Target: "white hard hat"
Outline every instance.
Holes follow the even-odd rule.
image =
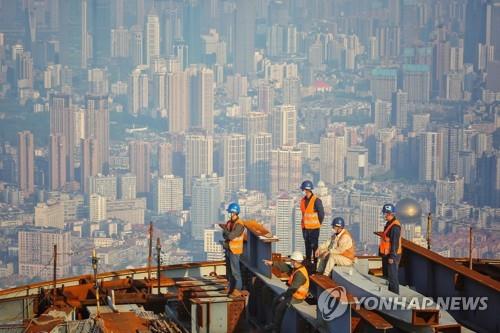
[[[295,251],[291,254],[290,259],[297,261],[301,261],[299,262],[303,261],[304,257],[302,253],[299,251]]]

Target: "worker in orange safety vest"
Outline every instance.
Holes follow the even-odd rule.
[[[226,258],[226,275],[229,281],[229,291],[228,293],[230,297],[236,297],[241,296],[242,284],[242,280],[240,268],[240,256],[243,252],[244,233],[245,227],[243,222],[239,219],[240,207],[237,203],[230,203],[226,211],[230,214],[230,218],[223,229],[224,246]]]
[[[389,283],[388,287],[389,291],[399,294],[399,285],[398,270],[402,252],[401,236],[402,232],[402,227],[400,221],[395,217],[396,207],[392,204],[384,204],[382,210],[386,223],[380,240],[379,249],[379,253],[382,258],[382,264],[383,276],[386,277]]]

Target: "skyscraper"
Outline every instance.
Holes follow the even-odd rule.
[[[257,89],[258,97],[258,110],[259,112],[263,112],[269,114],[271,113],[274,107],[274,90],[270,83],[265,82],[260,84],[259,85]]]
[[[291,253],[293,249],[293,228],[291,228],[291,223],[294,217],[294,206],[295,200],[287,194],[283,194],[278,197],[276,201],[275,222],[275,226],[274,235],[279,238],[279,242],[275,242],[275,252],[282,253]]]
[[[160,56],[160,27],[159,18],[157,14],[153,12],[150,12],[147,17],[146,28],[146,63],[147,65],[151,64],[151,59],[155,58]]]
[[[440,127],[438,131],[440,133],[442,140],[442,157],[443,155],[442,165],[443,171],[442,169],[443,176],[447,176],[456,175],[458,172],[458,159],[459,153],[463,148],[463,129],[460,125]]]
[[[97,142],[93,137],[89,139],[81,139],[81,150],[80,173],[80,188],[84,193],[89,194],[89,177],[94,176],[98,174],[100,170],[98,154],[98,150],[99,148]]]
[[[151,148],[149,143],[144,141],[129,141],[129,165],[130,173],[135,175],[137,183],[137,193],[146,193],[150,191],[151,176],[150,175],[150,150]]]
[[[135,116],[142,114],[146,114],[149,110],[149,81],[148,74],[140,68],[135,68],[129,76],[128,91],[128,112]],[[160,76],[163,80],[163,85],[158,84],[157,88],[163,87],[163,91],[159,91],[158,95],[162,94],[165,96],[165,73],[156,73],[154,77]],[[154,106],[161,107],[160,103]],[[162,98],[158,97],[157,99],[159,100]]]
[[[297,189],[300,184],[302,176],[302,152],[292,146],[284,146],[271,151],[270,174],[270,193],[274,195],[283,192],[293,191]]]
[[[98,150],[98,164],[100,172],[105,174],[108,173],[109,165],[109,119],[108,100],[108,96],[96,96],[86,95],[86,103],[85,132],[87,138],[94,138],[97,140]]]
[[[432,132],[424,132],[420,134],[419,157],[419,181],[426,182],[435,181],[442,178],[442,136],[440,133]]]
[[[88,18],[90,22],[89,26],[91,31],[92,37],[93,65],[100,66],[106,63],[110,56],[111,36],[111,0],[89,0],[89,9],[92,11]]]
[[[464,178],[456,175],[451,176],[451,177],[437,181],[436,186],[436,203],[453,204],[457,205],[461,203],[464,197]]]
[[[327,184],[334,185],[345,180],[345,172],[346,144],[345,135],[333,132],[329,132],[320,138],[320,147],[321,151],[320,158],[320,179]]]
[[[156,214],[158,215],[173,211],[181,211],[183,208],[183,179],[172,175],[164,175],[155,178],[152,185],[153,203],[152,207]]]
[[[297,112],[295,106],[291,105],[281,105],[273,109],[272,116],[272,124],[273,144],[273,148],[277,148],[286,145],[292,146],[296,145],[297,135]]]
[[[168,126],[168,132],[178,134],[183,133],[188,130],[190,122],[189,111],[189,79],[187,73],[182,71],[176,72],[167,72],[167,104]],[[209,121],[207,118],[206,123],[207,127],[209,127]],[[210,109],[208,105],[205,111]]]
[[[118,187],[117,192],[118,190],[118,198],[122,200],[128,200],[135,199],[136,197],[136,176],[131,174],[124,174],[118,176]]]
[[[271,134],[263,132],[254,132],[247,134],[246,160],[247,164],[247,180],[246,184],[248,189],[260,191],[266,193],[269,191],[269,179],[270,157],[272,146],[272,138]]]
[[[389,68],[376,68],[372,70],[370,80],[370,89],[372,93],[373,98],[382,100],[386,101],[390,101],[392,97],[392,93],[397,90],[397,70]]]
[[[405,64],[403,67],[403,91],[408,94],[408,99],[407,97],[409,103],[428,103],[430,99],[431,82],[430,79],[430,71],[429,66],[425,65],[420,65]]]
[[[359,179],[364,179],[369,176],[368,167],[368,149],[364,147],[356,146],[347,148],[346,159],[346,168],[345,172],[346,174],[346,178]]]
[[[24,196],[30,196],[34,191],[34,138],[32,133],[28,131],[18,132],[18,186],[20,191],[22,191]]]
[[[242,120],[243,124],[242,123],[243,130],[242,128],[242,133],[248,136],[263,132],[269,132],[269,114],[262,112],[250,112],[242,116]]]
[[[185,140],[185,146],[186,156],[184,186],[186,196],[190,196],[191,194],[192,181],[193,177],[199,177],[204,174],[209,175],[213,173],[213,136],[202,134],[191,133],[186,135]]]
[[[92,222],[100,222],[107,219],[107,197],[95,193],[89,195],[89,220]]]
[[[246,188],[246,136],[239,134],[227,134],[222,138],[223,152],[222,156],[223,158],[223,174],[225,182],[225,189],[227,193],[229,193]]]
[[[66,184],[66,138],[62,135],[57,134],[55,135],[50,135],[49,152],[49,182],[51,190],[59,190],[63,188]]]
[[[283,90],[283,103],[286,104],[292,105],[296,107],[300,107],[301,98],[300,79],[297,77],[288,77],[284,79]]]
[[[214,174],[212,175],[202,175],[193,179],[192,197],[191,214],[191,237],[196,240],[203,240],[204,230],[220,220],[219,213],[221,204],[223,200],[224,184],[223,178]]]
[[[201,128],[205,130],[210,134],[213,133],[214,127],[214,117],[213,113],[214,105],[214,97],[215,93],[214,88],[214,74],[211,69],[201,68],[195,75],[191,77],[191,95],[190,102],[191,115],[190,119],[191,127],[196,128]]]
[[[117,180],[116,176],[112,175],[106,176],[100,174],[89,177],[89,193],[92,194],[96,193],[104,197],[109,200],[116,200],[117,196]]]
[[[408,93],[399,90],[393,93],[392,97],[391,114],[391,124],[401,130],[407,129],[408,125]]]
[[[500,153],[496,151],[494,152],[485,152],[482,156],[477,159],[477,165],[478,185],[481,190],[478,193],[477,203],[481,206],[487,206],[495,208],[500,208]]]
[[[172,174],[172,144],[163,142],[158,144],[157,152],[158,170],[158,176],[161,177],[165,175],[169,175]]]
[[[361,203],[360,208],[360,242],[367,244],[375,244],[377,241],[376,237],[374,237],[374,232],[378,231],[382,231],[384,228],[384,221],[383,216],[381,212],[381,204],[377,202],[365,201]]]
[[[202,20],[200,1],[191,0],[184,3],[183,20],[183,27],[182,31],[184,40],[187,44],[189,51],[188,58],[188,62],[184,65],[200,63],[201,61],[201,18]]]
[[[255,11],[255,4],[253,1],[241,0],[237,0],[236,5],[235,43],[234,48],[234,66],[235,72],[245,75],[248,74],[252,75],[255,71],[254,57],[255,49],[255,20],[256,16]]]
[[[66,173],[67,181],[74,181],[74,157],[75,137],[74,133],[75,127],[74,111],[71,104],[71,96],[66,94],[56,94],[50,96],[50,134],[63,136],[65,140],[65,146],[66,150],[65,154]]]
[[[375,100],[372,104],[371,108],[372,110],[372,118],[375,125],[376,130],[384,129],[385,128],[390,127],[391,103],[380,100]]]
[[[136,66],[144,64],[143,57],[143,32],[141,26],[135,26],[131,27],[130,32],[130,45],[129,50],[132,61],[132,66]]]

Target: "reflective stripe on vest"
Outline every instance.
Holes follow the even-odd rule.
[[[319,229],[321,226],[317,212],[314,211],[314,207],[316,199],[316,196],[313,195],[310,199],[308,204],[306,208],[305,204],[306,198],[302,198],[300,205],[300,206],[302,213],[302,221],[301,225],[303,229]]]
[[[351,247],[340,254],[341,255],[348,258],[348,259],[353,260],[355,259],[355,246],[354,241],[350,233],[345,229],[344,230],[341,236],[338,241],[339,242],[345,236],[349,236],[351,239]]]
[[[387,236],[393,226],[397,225],[398,226],[402,229],[401,225],[399,221],[395,218],[384,230],[383,232],[380,240],[379,251],[381,255],[387,255],[390,253],[391,247],[391,242],[389,237]],[[400,232],[399,241],[399,245],[397,250],[397,254],[401,254],[402,252],[402,245],[401,238],[402,230]]]
[[[289,286],[292,284],[295,274],[299,271],[302,273],[306,280],[297,290],[292,296],[296,299],[300,300],[304,300],[307,296],[309,289],[309,277],[307,271],[307,269],[303,266],[301,266],[301,267],[293,271],[293,272],[289,278],[287,283]]]
[[[232,240],[229,241],[229,247],[230,251],[234,254],[241,254],[244,252],[243,251],[244,229],[240,236],[237,237]],[[235,222],[232,222],[230,219],[227,223],[227,229],[231,232],[234,228],[236,224],[241,224],[244,228],[244,224],[239,219]]]

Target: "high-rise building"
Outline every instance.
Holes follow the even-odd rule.
[[[302,152],[292,146],[284,146],[282,147],[271,151],[270,174],[270,194],[277,194],[281,192],[295,191],[300,185],[302,176]]]
[[[248,74],[252,75],[255,71],[255,62],[254,58],[255,50],[255,21],[256,17],[255,8],[255,3],[251,1],[241,0],[237,0],[236,5],[235,37],[234,54],[234,66],[235,72],[245,75]]]
[[[104,65],[108,60],[110,56],[111,36],[111,0],[89,0],[89,9],[92,15],[88,15],[90,31],[92,35],[92,41],[93,63],[99,66]]]
[[[19,231],[18,236],[18,243],[19,253],[18,257],[19,275],[32,278],[37,277],[43,280],[48,280],[53,278],[53,271],[50,267],[53,263],[53,246],[57,244],[57,264],[56,277],[59,278],[66,276],[71,273],[71,232],[53,228],[29,227]]]
[[[47,203],[38,203],[35,207],[34,225],[38,227],[49,227],[63,229],[65,224],[64,217],[64,206],[61,202],[49,200]]]
[[[185,63],[186,66],[190,64],[196,64],[201,62],[201,22],[202,18],[201,7],[201,1],[189,1],[184,3],[183,18],[183,26],[182,31],[183,35],[183,39],[186,43],[189,50],[188,58],[188,62]]]
[[[246,157],[247,167],[247,180],[246,184],[248,189],[260,191],[265,193],[269,193],[269,179],[270,157],[272,146],[272,138],[271,134],[263,132],[252,132],[247,135]]]
[[[219,242],[223,240],[222,230],[219,226],[215,226],[212,228],[208,228],[204,230],[204,251],[206,255],[206,260],[212,261],[213,260],[224,260],[224,250],[221,243]]]
[[[372,118],[375,125],[375,129],[378,130],[390,127],[391,123],[390,117],[391,113],[391,103],[380,100],[376,100],[371,104]]]
[[[193,180],[191,213],[191,237],[196,240],[203,240],[204,230],[211,227],[212,225],[220,220],[219,214],[221,204],[223,200],[224,185],[224,181],[223,177],[219,177],[215,174],[209,176],[205,175],[201,175],[201,177],[195,177]]]
[[[89,220],[92,222],[99,222],[107,219],[107,198],[96,193],[89,195]]]
[[[122,26],[120,26],[111,30],[111,57],[116,58],[127,58],[129,55],[130,39],[128,30]]]
[[[391,114],[391,124],[401,130],[407,129],[408,125],[408,93],[399,90],[393,93],[392,97]]]
[[[346,144],[346,140],[345,135],[332,132],[327,132],[320,140],[320,147],[321,151],[320,158],[320,179],[327,184],[334,185],[340,182],[343,182],[345,178],[345,172]]]
[[[158,170],[158,175],[159,177],[172,174],[172,156],[173,152],[172,149],[172,145],[169,143],[163,142],[158,144],[157,152]]]
[[[136,197],[136,176],[131,174],[124,174],[118,176],[118,198],[121,200],[128,200],[135,199]]]
[[[444,98],[445,96],[445,75],[450,69],[450,59],[451,61],[450,52],[450,42],[443,40],[438,40],[434,43],[433,52],[432,75],[431,88],[432,86],[432,95],[437,97]]]
[[[109,82],[107,70],[102,68],[92,68],[87,70],[88,90],[88,94],[94,96],[103,96],[108,95],[109,91]]]
[[[223,174],[225,182],[225,188],[226,192],[231,193],[231,192],[246,188],[246,136],[239,134],[227,134],[222,139]]]
[[[464,197],[464,178],[456,175],[441,180],[437,180],[436,187],[436,204],[453,204],[457,205],[461,203]]]
[[[247,96],[248,92],[248,81],[247,76],[243,76],[240,74],[234,74],[236,75],[231,75],[227,77],[226,89],[227,89],[228,96],[233,102],[237,102],[241,96]],[[260,101],[259,103],[259,109],[260,107]],[[268,106],[268,103],[264,104]]]
[[[419,155],[419,181],[426,182],[435,181],[442,178],[442,136],[440,133],[432,132],[424,132],[420,134]]]
[[[370,88],[372,95],[374,99],[380,99],[386,101],[390,101],[392,97],[392,93],[397,90],[397,70],[389,68],[374,68],[371,73],[370,84]]]
[[[161,215],[173,211],[181,211],[183,208],[183,179],[172,175],[163,175],[154,179],[152,186],[153,203],[152,207],[156,214]]]
[[[261,112],[269,114],[271,113],[274,107],[274,90],[271,84],[267,83],[268,82],[264,82],[260,84],[259,85],[257,89],[258,103],[258,111]]]
[[[187,72],[177,71],[179,72],[167,72],[167,97],[168,132],[172,133],[183,133],[187,131],[190,123],[189,110],[189,78]],[[207,118],[206,126],[211,127],[208,124],[209,122]]]
[[[377,202],[363,201],[360,205],[360,240],[362,243],[374,245],[378,242],[377,238],[374,234],[374,232],[381,231],[384,229],[384,221],[383,216],[381,212],[381,204]]]
[[[154,12],[150,12],[147,17],[146,28],[146,54],[145,56],[147,65],[151,64],[152,59],[160,56],[160,24],[158,15]]]
[[[98,174],[100,170],[98,155],[98,148],[97,140],[92,138],[88,139],[81,139],[81,150],[80,173],[80,188],[84,193],[89,194],[89,178]]]
[[[403,91],[408,94],[408,103],[428,103],[430,99],[431,84],[430,77],[430,69],[428,65],[424,65],[405,64],[403,67]]]
[[[96,193],[104,197],[109,200],[115,200],[117,197],[117,178],[113,175],[105,176],[101,174],[89,177],[89,193],[92,194]]]
[[[300,79],[297,77],[288,77],[284,79],[283,88],[283,104],[292,105],[299,108],[301,100],[301,96]]]
[[[429,113],[426,113],[422,114],[413,114],[412,117],[412,131],[416,133],[419,133],[423,131],[426,131],[428,126],[430,122],[430,115]]]
[[[478,185],[481,190],[477,192],[479,195],[477,201],[480,206],[487,206],[495,208],[500,208],[500,153],[496,151],[494,152],[485,152],[482,156],[477,159],[477,175],[481,175],[478,178]]]
[[[30,196],[34,191],[34,176],[35,172],[34,167],[34,139],[33,134],[29,131],[18,132],[18,186],[20,191],[22,191],[24,196]]]
[[[59,135],[50,135],[49,152],[49,171],[50,169],[49,178],[50,190],[59,190],[66,185],[66,140],[64,136],[57,134]]]
[[[185,138],[185,144],[186,154],[184,186],[186,196],[190,196],[191,194],[192,181],[193,177],[199,177],[204,174],[209,175],[213,173],[213,137],[209,135],[199,134],[187,134]]]
[[[272,126],[273,144],[273,148],[277,148],[285,145],[292,146],[296,145],[297,141],[297,112],[295,106],[291,105],[281,105],[273,109],[272,116]]]
[[[242,119],[243,125],[242,123],[243,130],[242,128],[242,133],[248,136],[263,132],[269,132],[269,114],[262,112],[250,112],[243,115]]]
[[[149,143],[144,141],[129,141],[129,163],[130,173],[136,175],[137,193],[148,193],[150,190],[151,177],[150,172],[150,153],[151,147]]]
[[[358,146],[355,146],[347,148],[346,159],[346,178],[359,179],[364,179],[368,178],[369,174],[368,163],[368,148]]]
[[[278,197],[276,201],[275,222],[274,224],[275,226],[273,234],[278,237],[279,241],[275,243],[275,251],[279,253],[292,253],[293,247],[293,228],[290,227],[292,221],[294,217],[294,210],[295,200],[286,194],[283,194]]]
[[[149,78],[147,73],[140,68],[137,68],[133,70],[129,76],[128,91],[128,112],[133,115],[136,116],[140,114],[146,114],[149,110]],[[166,89],[165,86],[165,73],[156,73],[155,78],[159,79],[154,83],[157,83],[156,88],[163,87],[163,91],[158,91],[158,94],[154,94],[158,102],[156,106],[160,108],[165,106],[161,105],[160,100],[164,99]]]
[[[129,51],[133,66],[136,66],[144,64],[143,57],[143,32],[141,26],[135,26],[131,27],[130,32],[130,42]]]
[[[50,96],[50,104],[49,108],[50,112],[50,134],[55,135],[60,135],[64,137],[66,150],[65,155],[66,173],[67,181],[74,181],[74,158],[75,136],[74,137],[75,125],[74,110],[71,104],[71,96],[66,94],[56,94]]]
[[[443,176],[447,176],[456,175],[458,172],[458,159],[459,153],[463,148],[463,127],[456,125],[454,126],[450,126],[440,127],[438,131],[441,135],[442,141],[442,151],[443,159],[442,163],[443,171],[442,169]]]
[[[475,183],[476,177],[476,160],[475,155],[472,151],[468,150],[464,150],[459,152],[458,159],[458,176],[463,177],[465,185],[470,185]]]
[[[390,171],[394,163],[392,158],[394,141],[396,136],[396,132],[395,128],[385,128],[387,129],[382,129],[377,132],[376,149],[376,164],[382,167],[385,172]]]
[[[108,96],[94,96],[86,95],[86,102],[85,133],[87,138],[94,138],[97,140],[98,150],[98,165],[101,173],[107,174],[109,170],[109,119]]]
[[[214,127],[214,97],[215,93],[214,88],[214,74],[211,69],[201,68],[195,75],[191,77],[191,97],[190,99],[191,115],[190,119],[191,127],[196,128],[201,128],[205,130],[210,134],[213,133]]]

